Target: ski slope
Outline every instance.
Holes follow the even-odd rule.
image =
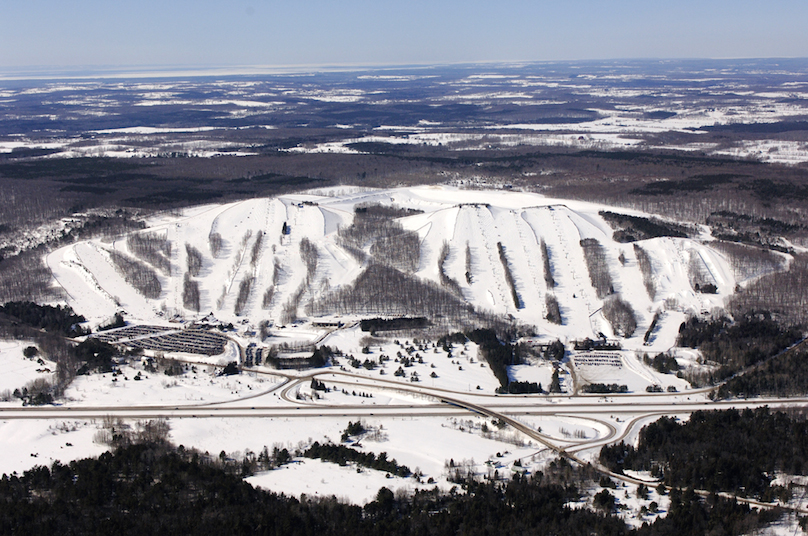
[[[652,340],[668,341],[666,334],[681,322],[682,314],[699,313],[722,306],[737,284],[725,258],[704,240],[662,237],[637,242],[651,257],[656,291],[653,301],[646,292],[632,244],[614,242],[612,229],[597,212],[612,208],[585,202],[548,198],[537,194],[495,190],[466,190],[442,185],[380,190],[345,189],[255,199],[189,209],[181,216],[162,215],[141,232],[160,235],[171,243],[171,274],[155,270],[163,288],[158,299],[147,299],[126,283],[109,258],[111,248],[132,256],[123,237],[112,242],[93,240],[68,245],[50,254],[47,260],[58,284],[64,288],[67,303],[97,326],[122,309],[130,323],[157,323],[198,320],[211,314],[221,322],[255,328],[262,320],[278,326],[286,303],[303,289],[297,312],[302,321],[319,319],[306,317],[306,304],[355,281],[365,267],[339,245],[338,228],[350,225],[357,205],[384,204],[421,211],[398,219],[403,228],[418,233],[421,254],[414,277],[440,283],[439,262],[442,244],[449,244],[449,255],[444,264],[445,274],[458,283],[463,299],[478,310],[507,316],[534,328],[541,337],[566,341],[615,334],[600,312],[603,305],[591,283],[580,241],[593,237],[603,246],[615,293],[631,305],[637,318],[637,330],[623,344],[624,348],[645,349],[642,339],[657,310],[665,312]],[[200,288],[200,311],[184,308],[182,294],[187,262],[186,243],[203,253],[202,269],[194,279]],[[716,295],[695,292],[689,271],[696,262],[719,289]],[[306,266],[300,257],[300,244],[305,238],[317,248],[317,266],[307,286]],[[549,292],[559,301],[563,324],[548,323],[545,298]],[[555,287],[547,288],[540,244],[542,240],[547,244]],[[518,307],[507,284],[498,244],[502,246],[519,298]],[[249,295],[239,315],[234,311],[239,289],[246,278],[252,281]],[[214,256],[208,238],[213,232],[222,236],[222,249]],[[470,254],[470,279],[466,278],[466,249]],[[264,304],[263,294],[272,286],[272,299]]]

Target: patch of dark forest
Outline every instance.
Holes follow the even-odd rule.
[[[0,481],[0,528],[4,533],[51,534],[55,532],[90,533],[255,534],[311,535],[330,534],[372,535],[421,534],[566,534],[570,535],[611,534],[674,534],[683,535],[713,533],[736,535],[760,528],[780,517],[780,512],[760,512],[716,496],[704,501],[690,491],[672,491],[669,513],[633,532],[612,511],[616,507],[614,497],[605,489],[597,503],[598,511],[569,506],[581,498],[583,490],[594,486],[595,473],[587,467],[574,467],[564,460],[551,462],[546,470],[527,477],[517,475],[510,481],[480,481],[470,478],[459,483],[466,493],[420,490],[406,496],[395,494],[384,486],[365,507],[344,503],[334,497],[302,497],[298,499],[252,487],[242,479],[250,470],[250,464],[232,463],[224,452],[217,456],[159,442],[146,442],[124,445],[97,458],[37,467],[19,475],[4,475]],[[148,438],[160,426],[144,426],[141,435]]]

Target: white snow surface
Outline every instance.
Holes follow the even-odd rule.
[[[70,305],[97,324],[123,308],[130,323],[161,323],[175,314],[189,321],[213,312],[219,320],[256,326],[261,319],[277,320],[285,303],[305,279],[305,267],[299,256],[299,246],[304,237],[316,245],[319,255],[316,273],[303,295],[298,315],[305,315],[304,305],[331,290],[351,284],[364,268],[338,244],[337,228],[350,225],[356,204],[374,202],[424,211],[400,220],[404,227],[417,232],[421,238],[421,258],[415,276],[439,282],[438,255],[444,241],[451,247],[445,267],[448,275],[460,284],[464,299],[479,309],[512,316],[522,323],[535,326],[547,338],[569,340],[611,333],[599,313],[603,301],[596,296],[584,262],[580,239],[595,238],[604,246],[615,289],[632,306],[638,317],[638,329],[623,347],[642,349],[642,337],[656,311],[668,309],[675,302],[675,311],[698,312],[722,306],[737,284],[725,259],[705,242],[693,239],[656,238],[638,243],[653,259],[657,292],[652,302],[645,290],[632,246],[613,241],[611,228],[597,213],[611,208],[589,203],[547,198],[536,194],[505,191],[464,190],[444,185],[398,189],[290,195],[276,198],[261,198],[195,209],[180,217],[162,217],[143,232],[163,235],[172,243],[171,276],[158,272],[163,289],[159,299],[147,299],[128,286],[110,262],[107,249],[127,250],[124,239],[111,244],[96,240],[75,243],[49,254],[48,261],[58,283],[65,288]],[[201,292],[200,313],[183,308],[182,279],[186,271],[186,243],[203,252],[203,268],[197,279]],[[700,258],[719,290],[717,295],[699,294],[692,289],[687,270],[693,258]],[[502,243],[522,304],[517,308],[506,283],[497,244]],[[545,321],[545,294],[553,293],[560,303],[564,323],[560,326]],[[546,288],[539,244],[543,239],[548,246],[556,288]],[[253,280],[252,290],[240,317],[235,315],[234,307],[240,284],[246,277]],[[225,239],[222,251],[214,259],[208,244],[208,236],[216,231]],[[264,291],[272,285],[275,262],[281,268],[269,307],[262,306]],[[666,313],[659,328],[661,333],[682,317]],[[466,245],[471,253],[471,284],[464,278]],[[259,235],[263,238],[252,263],[254,246]],[[280,234],[285,222],[291,233]],[[622,253],[627,262],[617,260]]]
[[[516,459],[532,471],[553,457],[547,448],[507,428],[500,432],[491,420],[470,413],[462,417],[416,415],[417,410],[437,402],[433,389],[487,403],[507,400],[493,395],[499,384],[473,343],[455,344],[450,355],[437,344],[397,336],[371,337],[355,324],[360,317],[307,318],[304,305],[326,292],[351,284],[364,268],[337,243],[337,228],[350,224],[357,204],[375,202],[423,211],[398,221],[421,237],[421,257],[414,276],[439,283],[438,258],[444,241],[451,247],[445,270],[457,282],[467,303],[536,327],[529,344],[574,340],[613,334],[601,313],[602,303],[591,284],[579,242],[593,237],[603,245],[616,292],[633,307],[639,323],[635,334],[621,341],[620,367],[574,366],[576,353],[560,365],[562,388],[570,395],[573,370],[581,381],[627,384],[641,405],[655,400],[643,394],[647,385],[676,386],[683,401],[692,399],[684,382],[672,375],[661,375],[643,364],[642,355],[671,350],[684,315],[720,307],[737,285],[725,258],[701,239],[657,238],[639,243],[651,255],[656,294],[653,300],[647,295],[632,245],[613,241],[612,230],[597,212],[611,207],[508,191],[464,190],[446,185],[388,189],[340,188],[194,208],[153,218],[144,232],[159,234],[171,242],[171,275],[156,271],[163,290],[157,299],[146,298],[129,286],[111,263],[108,250],[131,254],[123,237],[110,242],[91,240],[68,245],[47,255],[47,261],[70,306],[96,327],[122,310],[129,325],[150,324],[182,331],[189,322],[213,315],[217,323],[234,323],[225,354],[209,357],[168,353],[168,357],[193,361],[179,377],[151,371],[136,358],[118,367],[118,374],[96,374],[77,378],[59,403],[74,409],[135,406],[177,407],[217,405],[239,411],[257,407],[295,410],[284,394],[299,402],[298,407],[320,404],[337,413],[343,407],[408,405],[413,416],[362,417],[364,422],[382,432],[375,442],[365,438],[357,448],[387,455],[435,482],[421,485],[414,479],[386,478],[377,472],[307,460],[250,478],[252,483],[285,493],[344,497],[361,504],[373,499],[380,486],[409,491],[420,486],[450,488],[445,463],[450,459],[467,464],[480,474],[508,472]],[[172,442],[216,454],[223,450],[234,457],[266,447],[304,448],[313,441],[338,441],[351,416],[235,417],[169,418]],[[0,419],[1,472],[21,471],[41,463],[64,462],[102,452],[106,447],[93,442],[101,420]],[[318,371],[328,391],[314,391],[304,380],[285,393],[286,380],[263,364],[236,376],[218,376],[215,367],[240,358],[239,348],[253,342],[263,345],[284,342],[328,345],[343,352],[329,367]],[[594,414],[590,416],[514,416],[559,444],[573,446],[582,437],[596,442],[626,431],[626,418]],[[27,342],[0,342],[1,388],[14,389],[41,375],[21,353]],[[318,265],[299,307],[300,322],[280,327],[280,311],[307,276],[298,248],[305,237],[318,248]],[[201,311],[183,308],[182,290],[186,267],[186,243],[203,252],[200,275]],[[508,371],[513,380],[538,382],[547,390],[554,372],[551,364],[538,358]],[[687,270],[693,259],[699,260],[718,288],[716,296],[694,292]],[[522,304],[517,308],[505,281],[497,244],[501,242]],[[545,321],[545,294],[553,293],[561,304],[562,326]],[[233,312],[239,288],[244,278],[253,278],[252,290],[241,316]],[[540,246],[542,238],[547,244],[556,287],[546,288]],[[223,236],[223,248],[214,258],[207,239],[213,232]],[[402,377],[395,377],[400,353],[415,360]],[[269,338],[263,343],[255,335],[260,321],[270,320]],[[351,367],[348,356],[375,361],[375,368]],[[647,345],[642,340],[657,310],[661,317]],[[681,350],[675,354],[683,364],[696,362],[696,355]],[[277,279],[272,301],[264,308],[261,297]],[[471,252],[471,283],[465,279],[465,249]],[[565,397],[546,397],[544,404],[564,404]],[[293,379],[307,374],[285,371]],[[625,440],[636,438],[636,427]],[[13,399],[3,406],[20,406]],[[579,453],[586,459],[594,449]],[[290,233],[280,233],[285,222]]]

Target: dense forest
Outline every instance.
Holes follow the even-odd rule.
[[[637,447],[623,443],[602,448],[599,460],[613,471],[620,472],[626,469],[651,471],[652,475],[662,478],[667,486],[713,491],[726,491],[740,495],[758,497],[765,501],[788,498],[788,488],[770,485],[777,472],[795,475],[805,475],[808,471],[808,423],[802,414],[791,416],[782,412],[774,412],[765,407],[753,410],[699,411],[693,413],[688,421],[681,423],[674,417],[663,417],[641,430]]]
[[[58,333],[70,337],[85,335],[90,332],[80,325],[86,321],[84,317],[75,313],[69,306],[59,306],[41,305],[31,302],[8,302],[0,307],[0,315],[5,315],[9,321],[16,322],[49,332]]]
[[[746,372],[730,379],[719,387],[717,394],[718,398],[766,396],[781,397],[790,397],[808,394],[808,354],[802,345],[790,351],[785,352]]]
[[[738,318],[733,322],[729,318],[703,319],[692,317],[679,327],[678,346],[697,348],[701,351],[704,362],[714,366],[710,371],[686,375],[696,385],[713,384],[727,379],[745,368],[753,366],[772,358],[802,339],[802,335],[798,328],[784,326],[767,313],[751,313]]]
[[[381,487],[374,500],[362,507],[341,502],[334,498],[294,498],[251,487],[222,458],[166,444],[138,443],[124,446],[95,458],[37,467],[20,475],[4,475],[0,481],[0,532],[7,534],[191,534],[364,535],[463,535],[516,534],[615,535],[632,533],[622,520],[607,511],[570,507],[569,502],[579,500],[581,488],[593,485],[591,469],[573,467],[563,460],[551,462],[546,471],[504,482],[463,482],[463,492],[440,493],[436,490],[422,490],[406,496]],[[776,519],[780,512],[758,512],[716,496],[705,502],[691,492],[672,491],[670,513],[636,532],[645,535],[676,534],[680,536],[711,534],[737,535],[755,530]]]

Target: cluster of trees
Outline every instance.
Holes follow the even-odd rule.
[[[618,295],[614,295],[604,300],[602,312],[605,318],[611,325],[614,332],[627,338],[632,336],[637,327],[637,323],[634,311],[630,304]]]
[[[471,249],[469,244],[467,241],[465,251],[465,277],[467,284],[471,285],[472,281],[472,260]]]
[[[77,370],[75,375],[82,375],[89,374],[93,372],[108,373],[113,371],[112,358],[118,354],[118,352],[115,347],[108,343],[92,337],[86,339],[76,346],[71,349],[71,353],[75,360],[81,364]]]
[[[263,231],[259,231],[254,242],[251,250],[250,265],[253,270],[256,268],[260,259],[262,243],[263,243],[264,233]]]
[[[211,230],[208,237],[208,241],[211,254],[214,259],[218,257],[222,250],[224,246],[224,241],[220,233]]]
[[[170,424],[164,419],[159,419],[144,421],[137,421],[132,425],[119,418],[105,417],[102,422],[102,427],[96,434],[93,440],[117,450],[126,448],[135,445],[149,445],[155,447],[167,448],[170,444],[169,438]]]
[[[185,245],[187,270],[190,275],[194,277],[198,277],[201,271],[203,260],[202,253],[196,248],[187,242]]]
[[[13,392],[5,391],[2,397],[2,401],[11,401],[13,397],[21,400],[23,406],[28,406],[32,405],[36,406],[52,404],[54,400],[53,387],[49,381],[44,378],[36,378],[21,388],[14,389]]]
[[[185,273],[183,281],[183,290],[182,294],[183,306],[188,309],[193,310],[198,312],[201,308],[200,299],[200,290],[198,282],[191,278],[191,271]]]
[[[650,366],[659,372],[664,374],[677,372],[681,369],[676,359],[670,355],[662,353],[659,353],[652,358],[646,355],[643,356],[643,361],[646,365]]]
[[[542,258],[544,278],[548,291],[554,288],[556,284],[553,275],[550,260],[549,250],[543,237],[540,240],[540,247]]]
[[[497,242],[497,246],[499,258],[502,265],[505,276],[505,279],[511,293],[512,298],[514,302],[514,306],[518,309],[522,308],[522,303],[519,295],[516,286],[504,248],[501,242]]]
[[[713,236],[729,243],[746,244],[756,247],[769,248],[781,251],[785,249],[780,238],[784,236],[791,236],[804,234],[805,226],[799,219],[788,222],[767,216],[758,216],[725,210],[717,210],[706,217],[705,222],[713,228]]]
[[[75,337],[89,334],[89,329],[84,328],[80,325],[86,321],[84,317],[75,313],[70,306],[59,306],[41,305],[28,301],[8,302],[0,307],[0,315],[8,316],[7,320],[19,322],[32,327],[54,333],[59,333],[68,337]]]
[[[416,330],[428,327],[429,323],[428,319],[424,317],[401,317],[397,318],[387,319],[380,318],[364,319],[360,321],[360,330],[373,333],[379,331]]]
[[[385,262],[396,268],[409,273],[415,272],[418,268],[420,260],[420,238],[416,232],[404,230],[398,222],[382,223],[381,228],[384,232],[377,233],[374,241],[370,249],[371,256],[378,262]]]
[[[97,331],[104,331],[124,327],[126,324],[123,314],[120,312],[116,312],[110,320],[106,323],[98,326]]]
[[[27,347],[24,354],[33,356],[40,355],[56,363],[56,378],[54,383],[39,379],[14,392],[3,393],[3,398],[10,399],[12,395],[22,399],[24,403],[36,405],[49,404],[62,395],[77,374],[83,374],[95,371],[112,371],[112,357],[118,353],[114,347],[95,338],[89,338],[77,345],[69,343],[65,338],[89,334],[89,330],[84,330],[77,324],[84,321],[83,317],[74,314],[69,307],[60,307],[42,306],[28,302],[6,303],[0,310],[0,335],[11,338],[35,341],[36,347]]]
[[[768,396],[781,397],[800,396],[808,394],[808,352],[801,346],[785,352],[743,373],[731,378],[725,383],[720,386],[717,392],[717,398]]]
[[[763,247],[718,240],[710,243],[711,247],[723,253],[729,261],[730,266],[736,279],[740,281],[781,270],[785,268],[786,261],[784,256]]]
[[[510,394],[519,394],[544,393],[541,383],[525,381],[510,381],[505,389],[498,389],[498,392],[504,392]]]
[[[0,301],[6,301],[31,300],[46,301],[58,296],[58,292],[52,286],[52,275],[44,260],[44,248],[26,251],[3,259],[0,251]]]
[[[366,430],[365,425],[359,420],[355,422],[349,421],[347,427],[343,432],[340,439],[344,442],[348,441],[350,437],[357,436],[364,433]]]
[[[544,352],[544,357],[547,359],[552,359],[560,361],[564,358],[566,350],[564,344],[558,339],[557,339],[548,345]]]
[[[132,253],[137,257],[145,261],[161,271],[166,275],[171,275],[171,266],[170,259],[172,247],[170,242],[164,236],[154,233],[133,233],[127,236],[127,246]]]
[[[123,276],[127,283],[144,296],[148,298],[155,299],[159,298],[162,291],[162,287],[159,279],[156,273],[146,265],[124,254],[114,250],[108,250],[108,253],[118,272]]]
[[[262,308],[267,310],[270,306],[275,292],[275,285],[270,285],[264,292],[262,299]]]
[[[585,385],[581,389],[584,393],[597,394],[626,393],[628,392],[628,386],[623,384],[614,384],[594,383]]]
[[[241,315],[246,305],[250,295],[254,281],[254,277],[250,274],[247,274],[240,282],[233,313],[237,316]]]
[[[547,313],[545,318],[550,322],[559,325],[563,324],[559,303],[555,295],[549,293],[545,295],[545,305]]]
[[[686,347],[699,348],[703,357],[708,362],[719,366],[705,375],[690,375],[689,379],[697,384],[708,384],[728,378],[740,370],[760,363],[776,355],[801,339],[802,335],[798,329],[783,326],[766,313],[744,315],[732,322],[726,317],[708,320],[690,318],[680,326],[678,344]]]
[[[584,257],[590,278],[591,283],[596,292],[598,298],[602,299],[609,295],[614,293],[614,288],[608,265],[608,261],[605,248],[595,239],[591,238],[587,238],[580,241],[580,245],[583,250]]]
[[[466,320],[474,314],[470,306],[440,286],[428,281],[424,281],[385,265],[371,264],[357,278],[351,285],[339,289],[309,303],[307,307],[308,312],[313,315],[340,314],[364,314],[384,316],[421,316],[429,318],[441,317],[460,320]]]
[[[240,281],[233,313],[237,316],[241,316],[246,306],[251,294],[255,280],[255,275],[260,257],[264,234],[264,231],[259,231],[251,249],[250,262],[250,272]],[[242,245],[245,245],[249,237],[246,235]],[[271,296],[268,298],[271,300]]]
[[[301,454],[305,457],[317,458],[344,466],[351,462],[361,466],[402,477],[408,477],[413,473],[407,466],[401,465],[394,459],[387,459],[387,452],[382,452],[377,455],[371,452],[362,452],[356,449],[331,443],[323,443],[315,442]]]
[[[451,250],[449,243],[444,240],[438,258],[438,269],[440,281],[442,285],[459,297],[462,297],[462,291],[459,283],[447,274],[445,265],[449,257]]]
[[[646,331],[644,335],[644,343],[648,343],[652,335],[657,326],[661,316],[661,312],[657,311],[654,315],[651,323]]]
[[[280,317],[281,324],[288,324],[296,321],[298,317],[298,310],[304,294],[307,290],[307,286],[304,280],[289,297],[287,301],[283,305]]]
[[[697,251],[691,249],[688,266],[688,274],[691,286],[698,292],[709,293],[716,293],[717,289],[713,277],[701,256]]]
[[[422,210],[405,207],[401,207],[395,204],[387,205],[376,203],[362,203],[355,206],[355,214],[363,218],[374,219],[393,219],[422,214]]]
[[[420,260],[420,238],[416,232],[405,230],[400,223],[392,219],[399,211],[394,208],[392,214],[389,208],[381,205],[356,206],[354,220],[350,226],[340,228],[338,232],[340,243],[348,252],[357,257],[360,261],[364,261],[364,250],[370,245],[370,254],[376,263],[382,263],[406,272],[413,272],[417,270]]]
[[[651,258],[647,251],[635,243],[633,247],[642,276],[643,283],[650,299],[653,301],[656,295],[656,289]]]
[[[506,367],[523,363],[520,347],[507,342],[500,341],[495,331],[491,329],[476,329],[466,333],[467,338],[479,346],[479,355],[489,366],[494,375],[500,383],[499,392],[508,392],[511,381]]]
[[[306,268],[306,284],[309,288],[314,281],[314,280],[319,258],[319,253],[317,248],[307,237],[303,237],[299,244],[299,251]]]
[[[263,295],[262,300],[262,308],[267,310],[270,306],[275,293],[275,290],[280,279],[281,268],[280,261],[276,256],[273,261],[273,267],[272,282],[270,286],[268,286]]]
[[[776,519],[780,513],[760,512],[716,496],[704,501],[691,491],[672,490],[670,513],[634,531],[609,511],[597,512],[571,505],[581,499],[580,490],[594,486],[592,470],[574,467],[563,460],[551,462],[546,470],[527,477],[517,475],[508,482],[478,481],[472,477],[462,482],[465,493],[420,490],[402,497],[382,487],[374,500],[363,507],[342,502],[335,498],[291,497],[255,488],[243,480],[242,474],[249,474],[250,460],[231,462],[224,452],[217,457],[182,447],[175,448],[156,442],[126,444],[97,458],[32,468],[21,475],[4,475],[0,481],[0,524],[7,533],[104,533],[239,534],[262,533],[292,535],[350,534],[354,535],[467,534],[519,534],[587,536],[593,533],[686,536],[712,533],[733,536],[749,533]],[[255,460],[257,465],[276,467],[292,459],[287,449],[275,448],[271,454],[266,447]]]
[[[689,230],[686,226],[663,221],[655,218],[647,218],[605,211],[598,212],[615,230],[613,234],[614,240],[618,242],[634,242],[651,238],[668,236],[684,238],[688,237]]]
[[[637,447],[623,443],[602,447],[599,460],[613,471],[620,472],[626,469],[651,471],[668,486],[735,493],[768,501],[777,497],[787,499],[787,490],[770,484],[778,472],[795,475],[808,475],[808,423],[803,416],[792,417],[782,412],[776,412],[765,407],[756,409],[694,412],[689,420],[681,423],[673,417],[663,417],[641,430]]]
[[[781,322],[792,325],[808,325],[808,255],[795,255],[787,271],[776,272],[766,275],[738,290],[729,300],[728,309],[735,315],[761,310],[768,311],[776,315]]]

